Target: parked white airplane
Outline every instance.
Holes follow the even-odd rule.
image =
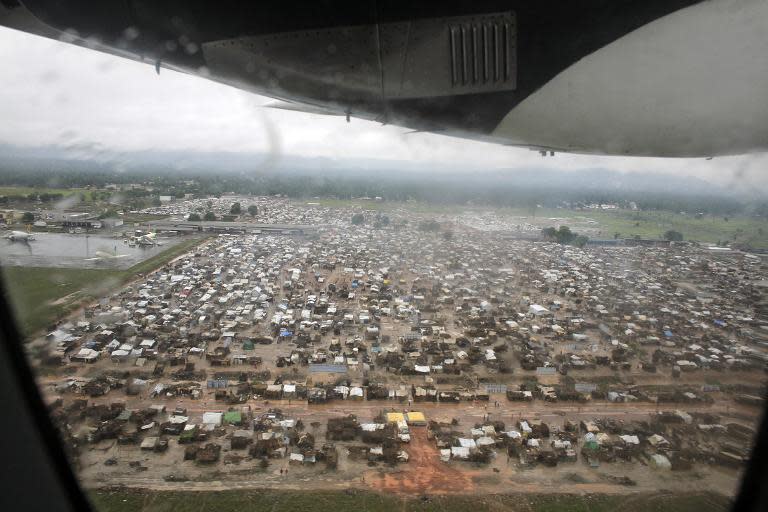
[[[136,240],[139,245],[144,246],[150,246],[161,245],[157,239],[157,235],[155,232],[151,232],[136,238]]]
[[[22,241],[26,242],[35,240],[34,234],[22,231],[14,230],[4,236],[4,238],[13,241]]]

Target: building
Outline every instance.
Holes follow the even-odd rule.
[[[123,219],[119,218],[111,217],[113,218],[108,218],[102,219],[102,226],[109,229],[116,228],[124,225]]]
[[[8,225],[13,224],[21,220],[23,213],[15,210],[0,210],[0,224],[4,224]]]
[[[77,228],[86,229],[102,229],[102,221],[98,220],[95,214],[84,212],[65,212],[54,210],[43,210],[40,214],[40,219],[46,221],[48,225],[55,224],[59,224],[65,229],[73,229]]]
[[[529,306],[529,313],[533,314],[535,316],[543,316],[551,314],[551,312],[545,307],[541,305],[537,304],[533,304]]]

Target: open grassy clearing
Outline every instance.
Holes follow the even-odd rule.
[[[622,238],[632,238],[636,236],[655,239],[662,238],[666,231],[673,230],[681,232],[686,240],[712,243],[721,242],[750,244],[754,248],[768,248],[768,221],[742,216],[733,217],[717,216],[705,216],[701,218],[688,214],[684,215],[668,211],[594,210],[577,211],[565,209],[537,208],[534,215],[533,208],[504,208],[495,210],[501,215],[543,220],[553,218],[564,219],[561,223],[579,231],[579,226],[591,220],[598,223],[589,227],[598,230],[598,235],[591,234],[591,238],[613,238],[617,234]]]
[[[637,235],[643,238],[661,238],[667,230],[675,230],[683,233],[685,240],[708,242],[729,242],[750,243],[753,247],[768,248],[768,221],[742,216],[732,217],[718,216],[714,217],[709,215],[699,218],[690,214],[685,215],[668,211],[594,210],[577,211],[565,209],[537,208],[534,217],[532,208],[506,208],[496,210],[501,215],[542,219],[556,218],[563,219],[562,223],[566,225],[576,225],[592,220],[598,223],[592,227],[599,230],[599,238],[612,238],[618,233],[621,238],[631,238]]]
[[[41,194],[45,193],[52,194],[61,194],[65,197],[77,194],[84,193],[86,201],[92,201],[91,191],[93,190],[77,188],[58,188],[36,187],[23,187],[7,186],[5,187],[0,187],[0,196],[26,196],[32,193]]]
[[[715,494],[671,494],[667,493],[618,495],[568,495],[562,494],[540,495],[462,495],[418,497],[404,497],[359,491],[349,492],[297,491],[201,491],[179,492],[131,490],[97,490],[89,494],[96,509],[102,512],[124,512],[131,511],[154,512],[180,512],[206,510],[221,512],[239,511],[302,512],[387,512],[395,510],[429,512],[503,512],[507,511],[536,512],[613,512],[617,510],[624,512],[638,512],[648,510],[663,512],[712,512],[728,510],[730,503],[726,497]]]
[[[15,310],[20,329],[27,334],[31,334],[48,326],[56,319],[65,315],[83,301],[99,295],[112,289],[116,290],[122,281],[122,271],[106,269],[78,269],[39,267],[3,267],[4,283]]]
[[[115,269],[82,269],[39,267],[25,267],[15,266],[2,268],[5,286],[9,293],[21,329],[25,334],[30,335],[45,328],[57,319],[62,317],[86,301],[120,290],[123,284],[141,273],[148,273],[188,251],[202,241],[197,238],[181,242],[156,255],[125,270]]]
[[[768,223],[763,220],[744,217],[705,216],[701,218],[691,215],[683,215],[671,212],[636,212],[622,210],[610,212],[602,211],[578,213],[598,222],[603,235],[607,238],[612,238],[616,232],[622,237],[630,238],[636,235],[646,238],[659,238],[668,230],[675,230],[681,232],[686,240],[715,243],[719,241],[733,243],[745,243],[757,248],[768,248]]]
[[[507,217],[523,217],[532,221],[550,219],[564,219],[561,224],[568,225],[578,232],[580,225],[586,224],[590,219],[598,223],[589,226],[593,230],[598,230],[597,236],[591,234],[591,238],[612,238],[617,234],[622,238],[632,238],[636,236],[655,239],[662,238],[666,231],[673,230],[681,232],[686,240],[713,243],[721,242],[746,244],[756,248],[768,248],[768,221],[742,216],[732,217],[708,215],[698,219],[694,214],[682,214],[669,211],[592,210],[579,211],[555,208],[507,207],[486,207],[478,205],[447,205],[413,202],[345,200],[331,199],[313,199],[298,204],[317,203],[321,206],[332,208],[356,208],[386,212],[402,208],[420,214],[461,214],[462,212],[483,210]]]

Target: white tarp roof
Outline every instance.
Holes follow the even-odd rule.
[[[470,453],[469,448],[465,447],[451,447],[450,453],[453,458],[464,459],[469,458]]]
[[[203,424],[210,425],[219,425],[222,423],[223,413],[219,412],[205,412],[203,415]]]
[[[476,448],[476,443],[474,439],[468,438],[458,438],[457,442],[458,441],[461,447],[470,448]]]

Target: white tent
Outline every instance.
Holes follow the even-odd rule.
[[[223,413],[219,412],[205,412],[203,415],[203,424],[208,425],[222,425]]]

